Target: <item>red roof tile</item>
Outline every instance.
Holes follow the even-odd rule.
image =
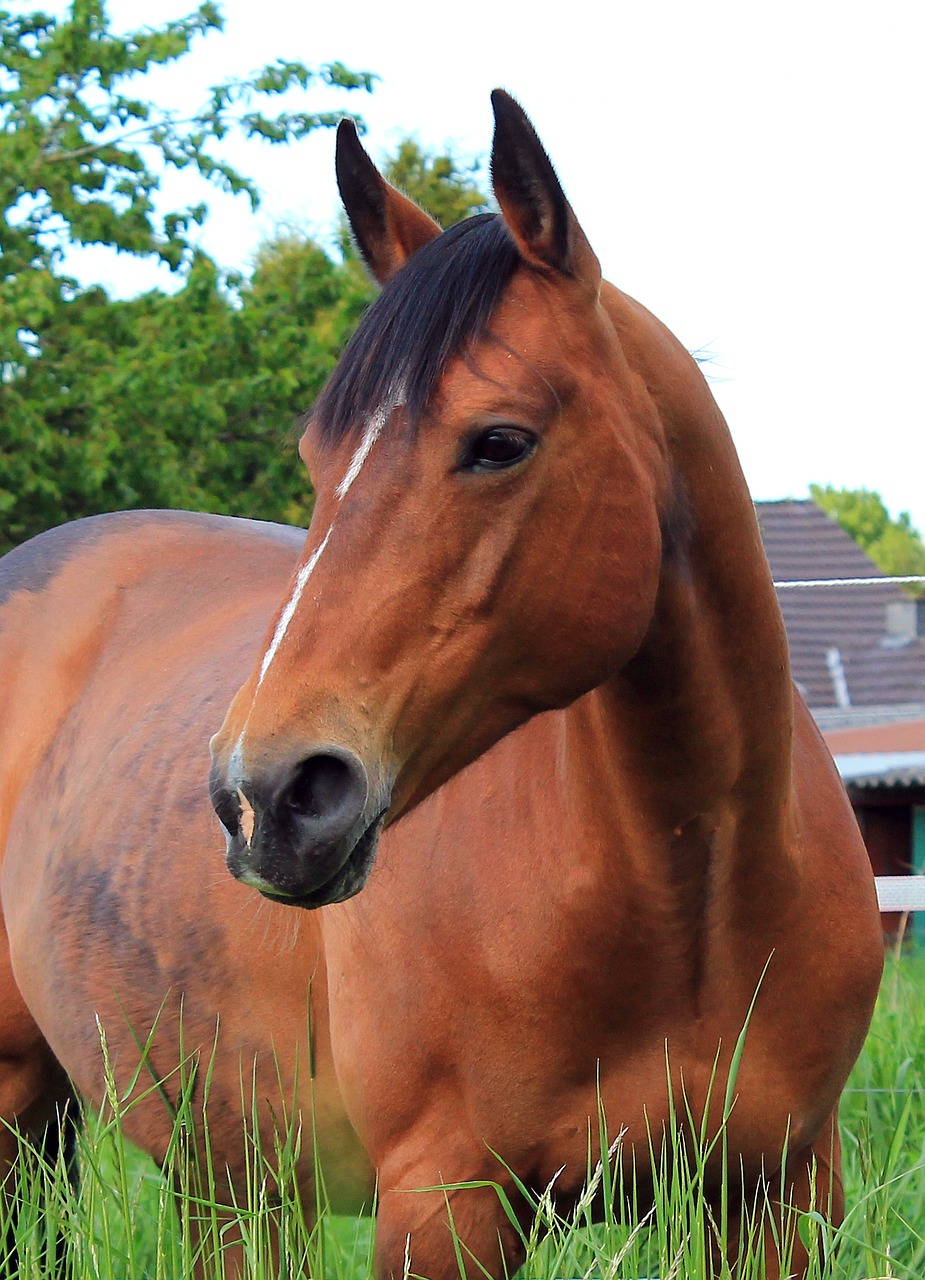
[[[895,723],[872,725],[850,729],[830,730],[823,735],[832,754],[910,751],[925,751],[925,719]]]

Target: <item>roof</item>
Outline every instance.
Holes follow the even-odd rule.
[[[890,751],[835,755],[835,762],[842,780],[847,787],[863,789],[925,786],[925,751]]]
[[[814,708],[813,714],[817,724],[826,737],[831,733],[837,731],[890,724],[896,724],[908,721],[925,720],[925,703],[871,705],[863,707],[838,707]]]
[[[794,679],[812,709],[845,705],[845,695],[853,707],[895,704],[925,703],[925,636],[903,639],[888,634],[886,606],[911,599],[902,589],[884,581],[884,576],[854,540],[811,499],[756,503],[756,510],[770,566],[775,582],[843,578],[871,579],[871,586],[822,587],[779,591],[779,599],[789,640]]]
[[[839,756],[861,753],[882,752],[925,752],[925,719],[921,719],[839,729],[831,729],[823,732],[830,751]]]

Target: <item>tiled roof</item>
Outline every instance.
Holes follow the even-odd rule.
[[[857,753],[918,751],[925,753],[925,719],[884,723],[850,729],[830,730],[823,732],[826,742],[831,752],[838,756]]]
[[[848,790],[848,796],[852,796],[857,791],[910,791],[925,787],[925,763],[907,768],[884,769],[868,774],[861,778],[841,778]],[[918,804],[917,796],[913,803]]]
[[[788,635],[794,678],[812,709],[838,706],[839,663],[852,706],[925,702],[925,637],[902,641],[888,635],[886,616],[888,603],[910,599],[898,586],[873,584],[869,586],[827,587],[780,591],[779,598]],[[851,538],[811,500],[788,500],[755,504],[774,581],[843,578],[883,579],[882,573]],[[838,651],[835,659],[828,657],[833,650]]]
[[[857,778],[842,778],[850,796],[856,791],[879,791],[892,790],[905,792],[919,788],[925,788],[925,765],[921,766],[905,768],[900,767]],[[919,803],[916,798],[913,803]]]

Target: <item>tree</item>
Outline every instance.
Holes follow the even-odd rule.
[[[152,199],[159,186],[158,166],[191,167],[227,190],[246,193],[255,207],[259,198],[252,182],[220,158],[214,147],[232,129],[276,143],[299,139],[316,128],[336,124],[342,113],[290,111],[269,117],[260,104],[293,88],[322,83],[348,89],[371,88],[373,76],[333,63],[314,68],[281,59],[246,79],[213,85],[203,108],[185,121],[133,92],[138,78],[154,66],[172,62],[188,53],[194,39],[224,25],[218,6],[207,2],[188,17],[119,37],[110,31],[103,0],[73,0],[68,17],[58,20],[40,12],[18,16],[0,10],[0,241],[6,277],[28,267],[47,267],[55,261],[55,243],[64,233],[71,242],[107,244],[134,253],[155,253],[176,269],[189,252],[188,230],[205,216],[204,205],[158,216]]]
[[[297,413],[310,406],[369,300],[369,284],[359,269],[334,261],[312,242],[289,235],[264,248],[250,280],[229,280],[202,254],[192,259],[183,288],[171,296],[157,290],[130,301],[112,301],[100,288],[82,291],[58,309],[44,331],[42,357],[30,361],[5,392],[22,435],[0,485],[7,498],[0,540],[3,550],[50,525],[102,510],[173,506],[301,523],[310,517],[312,498],[309,482],[296,457],[293,427]]]
[[[464,164],[449,150],[440,155],[429,156],[416,139],[407,138],[400,142],[396,154],[383,165],[386,178],[422,206],[444,229],[474,214],[488,211],[491,202],[482,187],[482,167],[479,161]]]
[[[292,88],[324,84],[350,89],[371,89],[371,74],[351,72],[337,62],[315,68],[281,59],[247,79],[214,85],[202,110],[182,120],[139,95],[136,87],[146,71],[186,55],[196,37],[223,26],[219,8],[208,2],[188,17],[119,37],[110,30],[103,0],[74,0],[64,18],[0,11],[0,517],[5,521],[1,549],[51,523],[104,506],[135,506],[149,490],[167,498],[167,472],[174,470],[178,496],[190,493],[188,470],[178,458],[184,439],[157,425],[158,401],[134,404],[144,448],[112,413],[119,396],[140,390],[116,357],[137,345],[136,333],[155,327],[158,338],[185,319],[203,342],[211,324],[233,330],[231,287],[192,247],[191,231],[205,219],[205,205],[160,213],[155,200],[164,167],[193,168],[206,179],[258,202],[253,183],[224,161],[215,147],[232,130],[274,142],[288,142],[337,121],[341,114],[298,111],[267,114],[265,104]],[[64,245],[98,243],[136,254],[154,254],[188,278],[170,325],[162,294],[125,304],[111,302],[100,290],[81,290],[61,270]],[[153,484],[134,483],[146,454]],[[116,461],[127,463],[125,474],[114,480]],[[144,376],[152,377],[153,350]]]
[[[15,376],[0,387],[0,436],[8,445],[7,467],[0,475],[0,550],[51,525],[97,511],[146,506],[173,506],[305,523],[310,515],[314,494],[295,453],[296,418],[312,403],[376,290],[356,257],[334,258],[298,230],[288,229],[261,248],[249,278],[220,272],[203,254],[193,254],[183,268],[184,286],[172,296],[156,291],[128,301],[111,300],[102,289],[73,290],[53,307],[42,329],[40,353],[22,362]],[[433,190],[441,190],[428,157],[422,156],[423,181],[416,190],[414,174],[407,183],[416,199],[433,210]],[[477,188],[472,186],[464,207],[476,207]]]
[[[144,98],[137,87],[148,69],[184,56],[196,38],[221,27],[221,14],[212,3],[160,28],[117,36],[110,30],[103,0],[73,0],[65,18],[0,12],[0,552],[55,523],[97,511],[142,506],[177,506],[302,522],[311,514],[312,490],[292,448],[296,414],[309,408],[375,290],[355,256],[331,257],[301,233],[286,230],[261,250],[250,278],[222,272],[194,246],[192,232],[205,216],[205,206],[159,213],[156,196],[165,167],[193,168],[206,179],[258,202],[253,183],[222,160],[217,145],[231,129],[276,142],[291,141],[337,120],[341,113],[287,112],[271,117],[261,105],[293,87],[317,84],[369,89],[373,78],[335,63],[316,68],[280,60],[249,79],[212,87],[203,110],[183,121]],[[62,250],[68,243],[102,243],[130,253],[156,255],[181,275],[184,284],[170,297],[158,290],[128,301],[111,300],[100,288],[80,288],[62,270]],[[407,140],[385,170],[439,220],[449,223],[487,206],[471,168],[462,167],[451,154],[432,157]]]
[[[885,574],[901,576],[925,574],[925,546],[919,533],[912,525],[909,513],[903,511],[895,520],[891,517],[880,495],[865,488],[853,490],[813,484],[809,487],[812,498],[852,536]]]

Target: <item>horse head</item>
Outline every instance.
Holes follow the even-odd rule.
[[[635,305],[601,281],[600,267],[528,118],[512,97],[497,91],[491,173],[499,213],[474,217],[441,234],[435,223],[380,176],[348,122],[339,128],[336,172],[359,250],[384,289],[362,321],[310,416],[299,450],[315,482],[317,502],[303,557],[253,673],[239,691],[213,744],[212,800],[227,832],[229,867],[235,876],[274,898],[312,907],[342,900],[362,888],[373,862],[378,833],[535,713],[564,706],[604,682],[636,653],[652,621],[672,485],[662,417],[645,375],[629,361],[620,327]]]

